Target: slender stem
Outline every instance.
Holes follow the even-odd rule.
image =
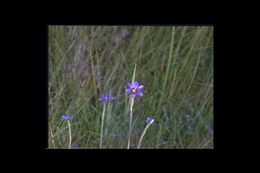
[[[71,126],[69,121],[66,122],[68,122],[69,132],[69,149],[71,149],[71,140],[72,142],[71,137]]]
[[[134,98],[130,95],[130,116],[129,127],[129,131],[128,140],[127,149],[131,148],[130,147],[130,137],[132,125],[132,114],[133,110],[132,112],[134,102]],[[136,65],[136,63],[134,69],[134,70],[132,78],[132,85],[134,83],[135,79]]]
[[[53,144],[55,150],[56,147],[55,146],[54,140],[54,136],[52,132],[52,130],[50,124],[51,123],[48,123],[49,125],[51,137],[52,139],[51,140]]]
[[[137,149],[138,148],[139,149],[143,138],[146,133],[147,130],[150,125],[147,125],[143,131],[139,141]]]
[[[134,101],[134,97],[133,99],[131,95],[130,97],[130,116],[129,129],[128,142],[127,149],[131,148],[130,147],[130,137],[132,125],[132,112]]]
[[[104,104],[103,109],[102,115],[101,126],[100,139],[100,149],[102,149],[102,144],[103,140],[102,142],[103,136],[103,132],[104,118],[106,106],[106,104]]]
[[[134,83],[135,79],[136,66],[136,63],[134,69],[134,70],[132,78],[132,85]]]

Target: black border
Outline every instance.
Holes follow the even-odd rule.
[[[45,152],[53,154],[53,153],[57,154],[61,152],[83,154],[89,154],[95,158],[95,155],[99,156],[105,153],[109,155],[114,155],[113,157],[119,156],[126,154],[133,155],[141,153],[149,157],[156,159],[154,155],[164,157],[163,155],[174,156],[174,158],[187,159],[196,159],[197,156],[206,158],[211,160],[220,149],[225,147],[220,138],[221,133],[223,133],[223,128],[219,128],[223,120],[218,111],[224,109],[219,109],[223,105],[217,100],[223,98],[223,93],[217,90],[223,90],[219,84],[222,80],[220,76],[224,75],[221,69],[220,71],[217,66],[221,66],[219,48],[218,38],[219,34],[218,25],[212,18],[207,17],[203,18],[199,18],[199,20],[191,19],[185,21],[181,20],[172,20],[168,18],[157,18],[149,19],[144,22],[142,18],[138,21],[124,18],[114,20],[109,22],[105,21],[98,22],[94,19],[86,17],[85,19],[70,18],[65,21],[61,21],[54,19],[37,24],[32,33],[32,43],[31,43],[33,52],[32,57],[33,66],[32,77],[32,93],[33,97],[32,102],[32,120],[34,135],[37,138],[32,138],[33,147],[37,148]],[[190,26],[199,25],[214,26],[214,149],[170,149],[148,150],[150,151],[142,150],[137,151],[135,150],[97,150],[89,149],[65,150],[62,149],[58,150],[46,149],[48,146],[48,120],[47,116],[48,104],[48,25],[155,25],[162,26],[167,25]]]

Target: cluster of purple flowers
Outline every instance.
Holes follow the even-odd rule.
[[[141,91],[144,87],[143,85],[139,85],[139,82],[137,81],[133,82],[135,83],[131,83],[127,82],[129,83],[127,84],[129,88],[126,89],[126,92],[130,94],[132,98],[136,98],[136,96],[138,96],[142,97],[144,95]],[[114,101],[114,97],[111,96],[107,94],[105,94],[103,95],[98,99],[104,103],[107,103],[112,101],[113,99]]]
[[[128,88],[126,90],[127,93],[131,95],[130,96],[134,99],[138,96],[142,97],[144,94],[140,91],[145,87],[142,85],[140,85],[138,81],[136,81],[132,83],[128,82],[127,84]],[[103,102],[103,104],[108,103],[115,99],[115,98],[111,96],[108,94],[104,94],[99,98],[100,99],[98,100]],[[61,116],[61,120],[66,121],[70,121],[73,117],[72,115],[66,114]],[[146,122],[147,125],[151,125],[154,121],[154,119],[150,117],[147,117]]]
[[[132,83],[128,82],[127,84],[128,88],[126,90],[127,93],[131,95],[130,96],[134,99],[138,96],[142,97],[144,95],[141,91],[144,87],[144,85],[140,85],[138,81],[136,81]],[[103,95],[98,99],[104,103],[107,103],[112,101],[113,99],[114,101],[114,97],[111,96],[107,94],[105,94]],[[147,117],[146,122],[147,125],[151,125],[154,121],[154,119],[150,117]]]

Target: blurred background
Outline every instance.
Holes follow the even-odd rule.
[[[48,37],[48,91],[49,99],[48,103],[49,109],[48,122],[49,148],[68,148],[69,136],[67,123],[60,119],[62,114],[70,114],[74,116],[71,122],[72,148],[99,148],[102,107],[102,102],[97,100],[102,94],[107,93],[115,97],[115,100],[108,105],[105,116],[103,143],[105,148],[115,148],[124,149],[127,145],[129,122],[128,102],[130,97],[125,91],[127,82],[131,82],[135,63],[136,67],[135,79],[144,86],[143,92],[145,96],[136,98],[133,109],[133,118],[131,140],[131,148],[136,148],[145,124],[146,117],[151,115],[155,120],[149,129],[143,139],[141,148],[154,149],[164,148],[175,149],[188,149],[213,148],[213,27],[209,26],[49,26]]]

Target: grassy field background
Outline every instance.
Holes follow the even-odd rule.
[[[67,123],[60,119],[62,114],[70,114],[74,116],[71,122],[72,148],[88,148],[94,149],[99,147],[102,107],[102,103],[98,99],[103,93],[108,93],[116,98],[108,105],[105,116],[103,142],[105,148],[115,148],[124,149],[127,145],[129,122],[129,113],[128,108],[129,96],[125,91],[127,82],[131,82],[135,63],[136,69],[135,79],[144,85],[144,96],[136,98],[133,109],[133,118],[131,138],[131,148],[136,148],[143,129],[144,129],[146,117],[151,115],[155,120],[144,137],[141,148],[152,149],[168,148],[173,149],[198,149],[202,148],[213,149],[213,143],[213,27],[206,26],[76,26],[49,26],[48,37],[48,77],[49,111],[48,120],[49,148],[68,148],[69,140]]]

